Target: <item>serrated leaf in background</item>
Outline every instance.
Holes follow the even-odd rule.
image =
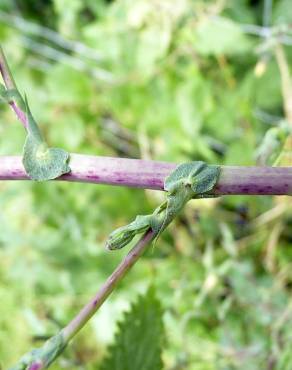
[[[132,304],[130,311],[126,312],[122,320],[118,325],[118,331],[115,337],[114,343],[109,347],[108,354],[101,366],[100,370],[162,370],[162,361],[161,356],[164,333],[162,319],[162,309],[159,301],[156,296],[154,288],[149,288],[145,295],[139,297],[136,302]]]

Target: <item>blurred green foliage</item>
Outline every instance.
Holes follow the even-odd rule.
[[[291,42],[292,14],[290,0],[260,1],[125,0],[54,0],[48,1],[0,0],[0,39],[21,92],[26,92],[33,113],[51,145],[73,152],[102,155],[148,158],[178,162],[196,160],[229,165],[253,165],[267,131],[285,119],[280,72],[274,49],[276,41]],[[289,370],[292,366],[292,275],[291,270],[292,215],[290,198],[229,196],[224,198],[190,202],[183,213],[137,265],[52,369],[98,369],[102,364],[108,344],[112,342],[116,323],[130,303],[152,283],[164,309],[163,318],[166,333],[162,356],[165,370],[264,369]],[[127,251],[109,252],[104,249],[104,241],[112,230],[134,219],[135,215],[148,213],[161,201],[160,193],[133,189],[72,183],[1,182],[0,191],[0,362],[4,369],[17,360],[24,352],[37,345],[67,323],[88,300],[112,271]],[[0,155],[21,154],[25,132],[7,106],[1,103]],[[276,30],[278,37],[261,35],[263,24]],[[283,45],[288,65],[292,59],[291,47]]]

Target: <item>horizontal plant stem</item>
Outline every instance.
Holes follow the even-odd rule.
[[[173,163],[145,160],[105,157],[76,154],[70,154],[70,164],[71,172],[58,178],[57,180],[101,184],[116,185],[158,190],[164,190],[164,179],[173,171],[177,164]],[[212,193],[215,195],[237,194],[256,195],[292,195],[292,167],[268,167],[222,166],[220,176],[217,184]],[[24,169],[21,156],[0,156],[0,180],[29,180]]]

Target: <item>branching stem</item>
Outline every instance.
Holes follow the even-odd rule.
[[[71,172],[58,178],[58,180],[72,181],[125,186],[160,190],[164,190],[164,179],[174,170],[177,165],[173,163],[117,158],[91,156],[72,154],[70,156],[70,164]],[[292,168],[254,167],[248,167],[222,166],[220,178],[213,192],[214,195],[237,194],[262,195],[292,195]],[[29,179],[23,167],[22,161],[22,157],[14,156],[4,156],[0,158],[0,180],[22,180]],[[2,49],[0,46],[0,71],[7,90],[16,89],[17,88]],[[27,127],[26,115],[14,100],[9,103],[26,129]]]
[[[178,165],[174,163],[105,157],[70,154],[70,172],[57,178],[57,180],[116,185],[160,190],[164,190],[165,178],[171,174]],[[14,369],[40,370],[48,367],[57,357],[69,342],[89,320],[99,308],[144,252],[149,244],[155,238],[155,232],[149,229],[135,246],[123,260],[88,304],[86,304],[73,320],[54,337],[47,341],[43,348],[32,351],[22,358],[19,363]],[[220,166],[220,176],[215,186],[209,194],[217,195],[234,194],[265,195],[292,195],[292,167],[250,167]],[[22,164],[22,156],[1,156],[0,161],[0,180],[30,180]],[[7,91],[17,89],[2,49],[0,48],[0,71]],[[29,127],[30,120],[27,120],[27,115],[12,97],[8,102],[25,128]],[[288,114],[291,107],[288,103],[285,107]],[[280,61],[282,56],[280,48],[277,55]]]

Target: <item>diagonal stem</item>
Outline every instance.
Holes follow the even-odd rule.
[[[275,47],[275,55],[278,66],[280,73],[281,82],[281,86],[283,101],[285,115],[289,123],[292,125],[292,81],[289,69],[289,65],[283,46],[278,43]]]
[[[155,233],[149,229],[141,238],[128,254],[109,277],[95,295],[81,310],[69,324],[58,333],[55,337],[62,338],[62,342],[61,349],[55,348],[49,350],[53,353],[52,357],[48,357],[40,355],[33,356],[32,360],[25,362],[24,358],[32,353],[28,354],[22,358],[18,364],[14,367],[12,369],[38,370],[48,368],[50,364],[54,361],[72,339],[84,326],[102,305],[119,283],[125,276],[146,250],[150,242],[155,238]],[[42,349],[37,349],[38,353],[43,355]],[[44,350],[48,342],[43,347]]]
[[[11,72],[8,65],[5,55],[1,46],[0,44],[0,72],[2,76],[5,86],[7,90],[18,90],[16,84],[14,80]],[[27,121],[25,112],[19,107],[16,101],[12,100],[9,104],[14,111],[17,117],[26,129],[27,129]]]
[[[115,288],[116,286],[124,277],[145,251],[149,244],[155,237],[155,233],[149,229],[142,237],[127,255],[113,273],[109,277],[104,284],[92,299],[77,315],[63,330],[63,335],[66,342],[70,341],[75,335],[94,314],[100,307]]]
[[[10,70],[5,56],[3,50],[1,46],[0,47],[0,69],[3,80],[7,89],[17,89],[17,87]]]

